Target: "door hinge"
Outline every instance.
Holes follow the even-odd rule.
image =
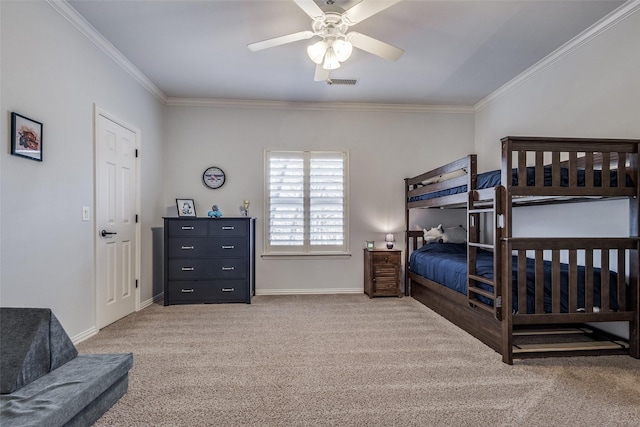
[[[137,290],[138,286],[138,279],[136,279],[135,282],[135,287]]]
[[[138,158],[139,156],[139,150],[137,149],[135,149],[135,157]]]
[[[138,223],[138,214],[136,214],[135,217],[135,223]]]

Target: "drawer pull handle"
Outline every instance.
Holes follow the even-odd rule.
[[[182,271],[194,271],[194,267],[182,267]]]
[[[233,292],[236,290],[233,288],[222,288],[222,292]]]
[[[194,289],[181,289],[181,292],[184,293],[193,293],[194,291]]]
[[[235,270],[235,267],[231,266],[233,267],[222,267],[222,271],[231,271]]]
[[[236,247],[233,245],[224,245],[223,244],[222,249],[233,249]]]
[[[236,228],[233,226],[224,226],[223,225],[222,230],[233,230]]]
[[[193,226],[182,226],[181,229],[184,230],[194,230],[195,227]]]
[[[184,250],[193,250],[194,248],[194,246],[181,246],[181,249]]]

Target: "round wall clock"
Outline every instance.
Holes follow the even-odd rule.
[[[223,170],[217,167],[209,167],[204,171],[203,176],[203,181],[206,186],[212,189],[216,189],[221,187],[225,181],[225,174]]]

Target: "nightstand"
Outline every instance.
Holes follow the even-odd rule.
[[[364,249],[364,292],[371,298],[377,296],[402,296],[401,287],[401,250],[397,249]]]

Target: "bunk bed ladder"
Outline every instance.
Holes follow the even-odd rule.
[[[500,260],[501,250],[500,241],[504,234],[504,206],[505,188],[497,185],[493,193],[484,192],[482,197],[478,191],[468,191],[467,224],[468,229],[467,260],[467,295],[470,305],[489,312],[498,320],[502,320],[501,272],[495,260]],[[477,274],[477,255],[479,250],[488,250],[493,252],[493,280]],[[490,214],[493,224],[492,243],[483,243],[481,228],[481,221],[486,220]]]

